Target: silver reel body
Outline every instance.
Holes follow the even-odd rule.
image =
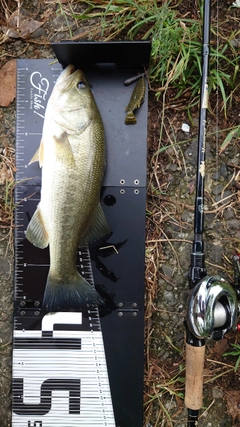
[[[232,329],[236,326],[238,314],[238,305],[235,291],[229,283],[219,276],[206,276],[197,283],[191,292],[188,301],[187,317],[186,320],[189,328],[193,335],[201,339],[208,338],[221,339],[228,330]]]

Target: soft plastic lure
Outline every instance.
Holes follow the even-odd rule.
[[[136,124],[137,120],[133,112],[134,112],[135,109],[140,108],[140,107],[144,100],[146,86],[144,77],[141,77],[138,81],[134,89],[129,102],[125,110],[127,113],[125,120],[125,124]]]

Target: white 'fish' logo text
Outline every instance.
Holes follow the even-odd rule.
[[[31,103],[30,108],[34,110],[34,114],[36,114],[44,119],[44,112],[46,104],[46,97],[48,92],[49,86],[49,82],[46,78],[42,77],[42,74],[38,71],[36,71],[31,74],[30,78],[30,82],[32,86],[30,94],[31,99]]]

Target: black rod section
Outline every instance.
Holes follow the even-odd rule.
[[[196,178],[196,192],[194,218],[194,236],[191,260],[191,264],[189,272],[189,286],[191,290],[198,281],[206,275],[204,264],[204,244],[203,240],[204,218],[204,192],[205,170],[206,137],[207,110],[208,106],[208,84],[209,62],[209,53],[210,49],[209,45],[210,37],[210,0],[204,0],[203,21],[203,34],[202,57],[202,72],[199,117],[198,142],[197,173]]]
[[[188,276],[189,286],[190,291],[204,276],[208,275],[205,268],[203,235],[204,227],[204,192],[205,170],[206,142],[206,131],[208,100],[208,84],[209,64],[210,42],[210,0],[204,0],[203,9],[202,64],[202,72],[199,117],[198,142],[197,172],[196,177],[196,193],[195,200],[194,223],[194,237],[191,256],[191,263]],[[204,348],[205,344],[205,340],[196,339],[187,327],[186,340],[188,348]],[[191,408],[188,408],[188,427],[197,427],[198,423],[198,417],[199,407]],[[202,351],[200,357],[204,358],[204,351]],[[191,350],[186,353],[190,356]],[[201,401],[201,395],[198,400]]]
[[[193,427],[197,426],[198,420],[198,410],[194,410],[188,409],[188,427]]]

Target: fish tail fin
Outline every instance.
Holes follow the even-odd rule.
[[[94,287],[89,284],[78,272],[67,280],[57,278],[49,272],[45,291],[43,301],[43,310],[49,312],[53,312],[58,311],[61,309],[81,309],[95,306],[99,306],[104,304],[104,302],[100,295],[97,292]]]
[[[137,122],[136,118],[132,111],[128,111],[125,119],[125,124],[136,124]]]

